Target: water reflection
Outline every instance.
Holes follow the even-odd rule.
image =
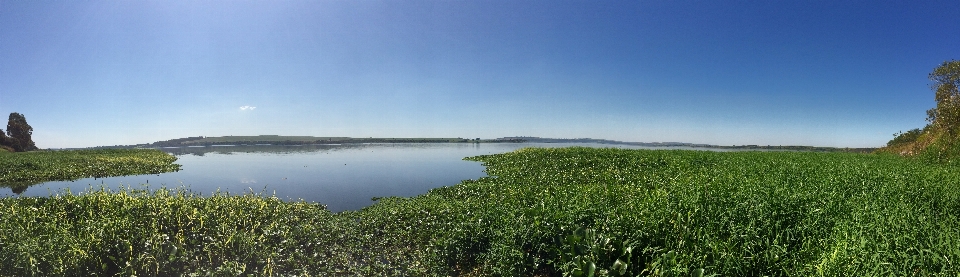
[[[236,153],[260,153],[283,154],[304,153],[324,151],[341,151],[346,150],[368,148],[375,144],[346,144],[294,145],[259,145],[224,145],[185,147],[166,147],[159,149],[176,156],[190,155],[203,156],[208,153],[217,154],[228,155]],[[408,148],[417,146],[411,143]],[[385,144],[388,145],[399,146],[396,144]]]
[[[391,196],[409,197],[425,193],[432,188],[455,185],[466,179],[475,179],[485,176],[481,163],[461,160],[465,157],[507,152],[526,147],[554,147],[579,146],[641,148],[628,146],[550,143],[544,144],[518,143],[408,143],[404,144],[361,144],[292,146],[252,145],[167,148],[160,149],[178,157],[176,163],[182,165],[182,171],[159,174],[85,179],[42,183],[27,189],[30,185],[8,186],[14,194],[29,196],[47,196],[68,189],[73,192],[80,192],[91,187],[105,186],[113,188],[128,186],[139,188],[145,183],[151,188],[183,186],[202,195],[207,195],[218,190],[235,194],[247,192],[262,192],[287,200],[301,200],[325,204],[331,211],[354,210],[372,204],[371,198]]]
[[[9,187],[11,190],[15,195],[19,195],[23,193],[26,189],[33,185],[38,184],[36,183],[22,183],[18,184],[3,184],[4,187]]]

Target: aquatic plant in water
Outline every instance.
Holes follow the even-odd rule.
[[[34,152],[10,153],[4,152],[0,154],[0,185],[16,189],[23,189],[31,185],[51,181],[63,181],[94,177],[100,178],[105,177],[147,174],[156,174],[180,170],[180,165],[174,163],[177,158],[161,151],[153,149],[104,149],[99,150],[40,151]]]

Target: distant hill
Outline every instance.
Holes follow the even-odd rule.
[[[97,148],[145,148],[207,146],[222,145],[314,145],[337,144],[380,143],[520,143],[524,142],[533,143],[591,143],[617,145],[628,145],[650,147],[683,147],[740,150],[774,150],[797,151],[834,152],[851,152],[866,153],[873,152],[877,148],[845,148],[802,146],[768,146],[752,145],[726,146],[677,142],[627,142],[614,140],[585,138],[546,138],[527,136],[505,137],[493,139],[441,138],[371,138],[295,136],[260,135],[254,136],[190,137],[166,140],[147,144],[110,146],[93,147]]]
[[[333,137],[293,136],[263,135],[258,136],[233,136],[211,137],[192,137],[160,141],[152,143],[146,146],[159,147],[204,146],[217,145],[254,145],[258,144],[281,145],[329,144],[358,143],[439,143],[462,142],[473,142],[477,141],[473,139],[455,138],[367,138]]]
[[[784,146],[780,145],[776,146],[769,145],[765,146],[757,145],[740,145],[726,146],[706,144],[701,144],[678,142],[627,142],[603,139],[583,138],[564,139],[556,138],[526,137],[521,136],[517,137],[508,137],[500,138],[500,140],[518,140],[526,142],[543,143],[591,143],[621,145],[629,145],[649,147],[685,147],[738,150],[772,150],[795,151],[828,152],[842,152],[869,153],[874,151],[878,148],[843,148],[829,147],[807,146]]]

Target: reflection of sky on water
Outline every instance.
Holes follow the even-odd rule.
[[[475,179],[486,176],[480,163],[461,160],[465,157],[506,152],[525,147],[558,147],[578,145],[584,146],[637,148],[619,145],[591,144],[576,144],[486,143],[482,144],[460,143],[439,143],[435,144],[382,144],[307,146],[246,146],[161,149],[176,154],[183,170],[164,174],[81,179],[73,182],[50,182],[32,186],[20,195],[25,196],[47,196],[68,188],[74,193],[83,191],[91,186],[98,187],[102,185],[112,188],[127,186],[140,188],[140,184],[149,184],[149,188],[184,186],[195,192],[207,195],[218,190],[236,194],[253,191],[273,194],[282,199],[294,200],[298,199],[325,204],[331,211],[354,210],[372,204],[372,197],[396,196],[407,197],[422,194],[432,188],[455,185],[466,179]],[[3,187],[2,195],[12,195],[11,191]]]

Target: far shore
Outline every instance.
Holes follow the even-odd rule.
[[[182,138],[135,145],[122,145],[89,147],[94,149],[105,148],[171,148],[194,147],[261,146],[271,145],[278,146],[324,145],[362,144],[379,143],[590,143],[616,145],[626,145],[652,147],[684,147],[714,149],[773,151],[845,152],[860,153],[871,153],[879,148],[856,148],[789,145],[733,145],[729,146],[719,145],[678,142],[628,142],[604,139],[582,138],[547,138],[522,136],[497,138],[493,139],[468,138],[372,138],[295,136],[260,135],[258,136],[233,136],[207,137],[203,136]]]

